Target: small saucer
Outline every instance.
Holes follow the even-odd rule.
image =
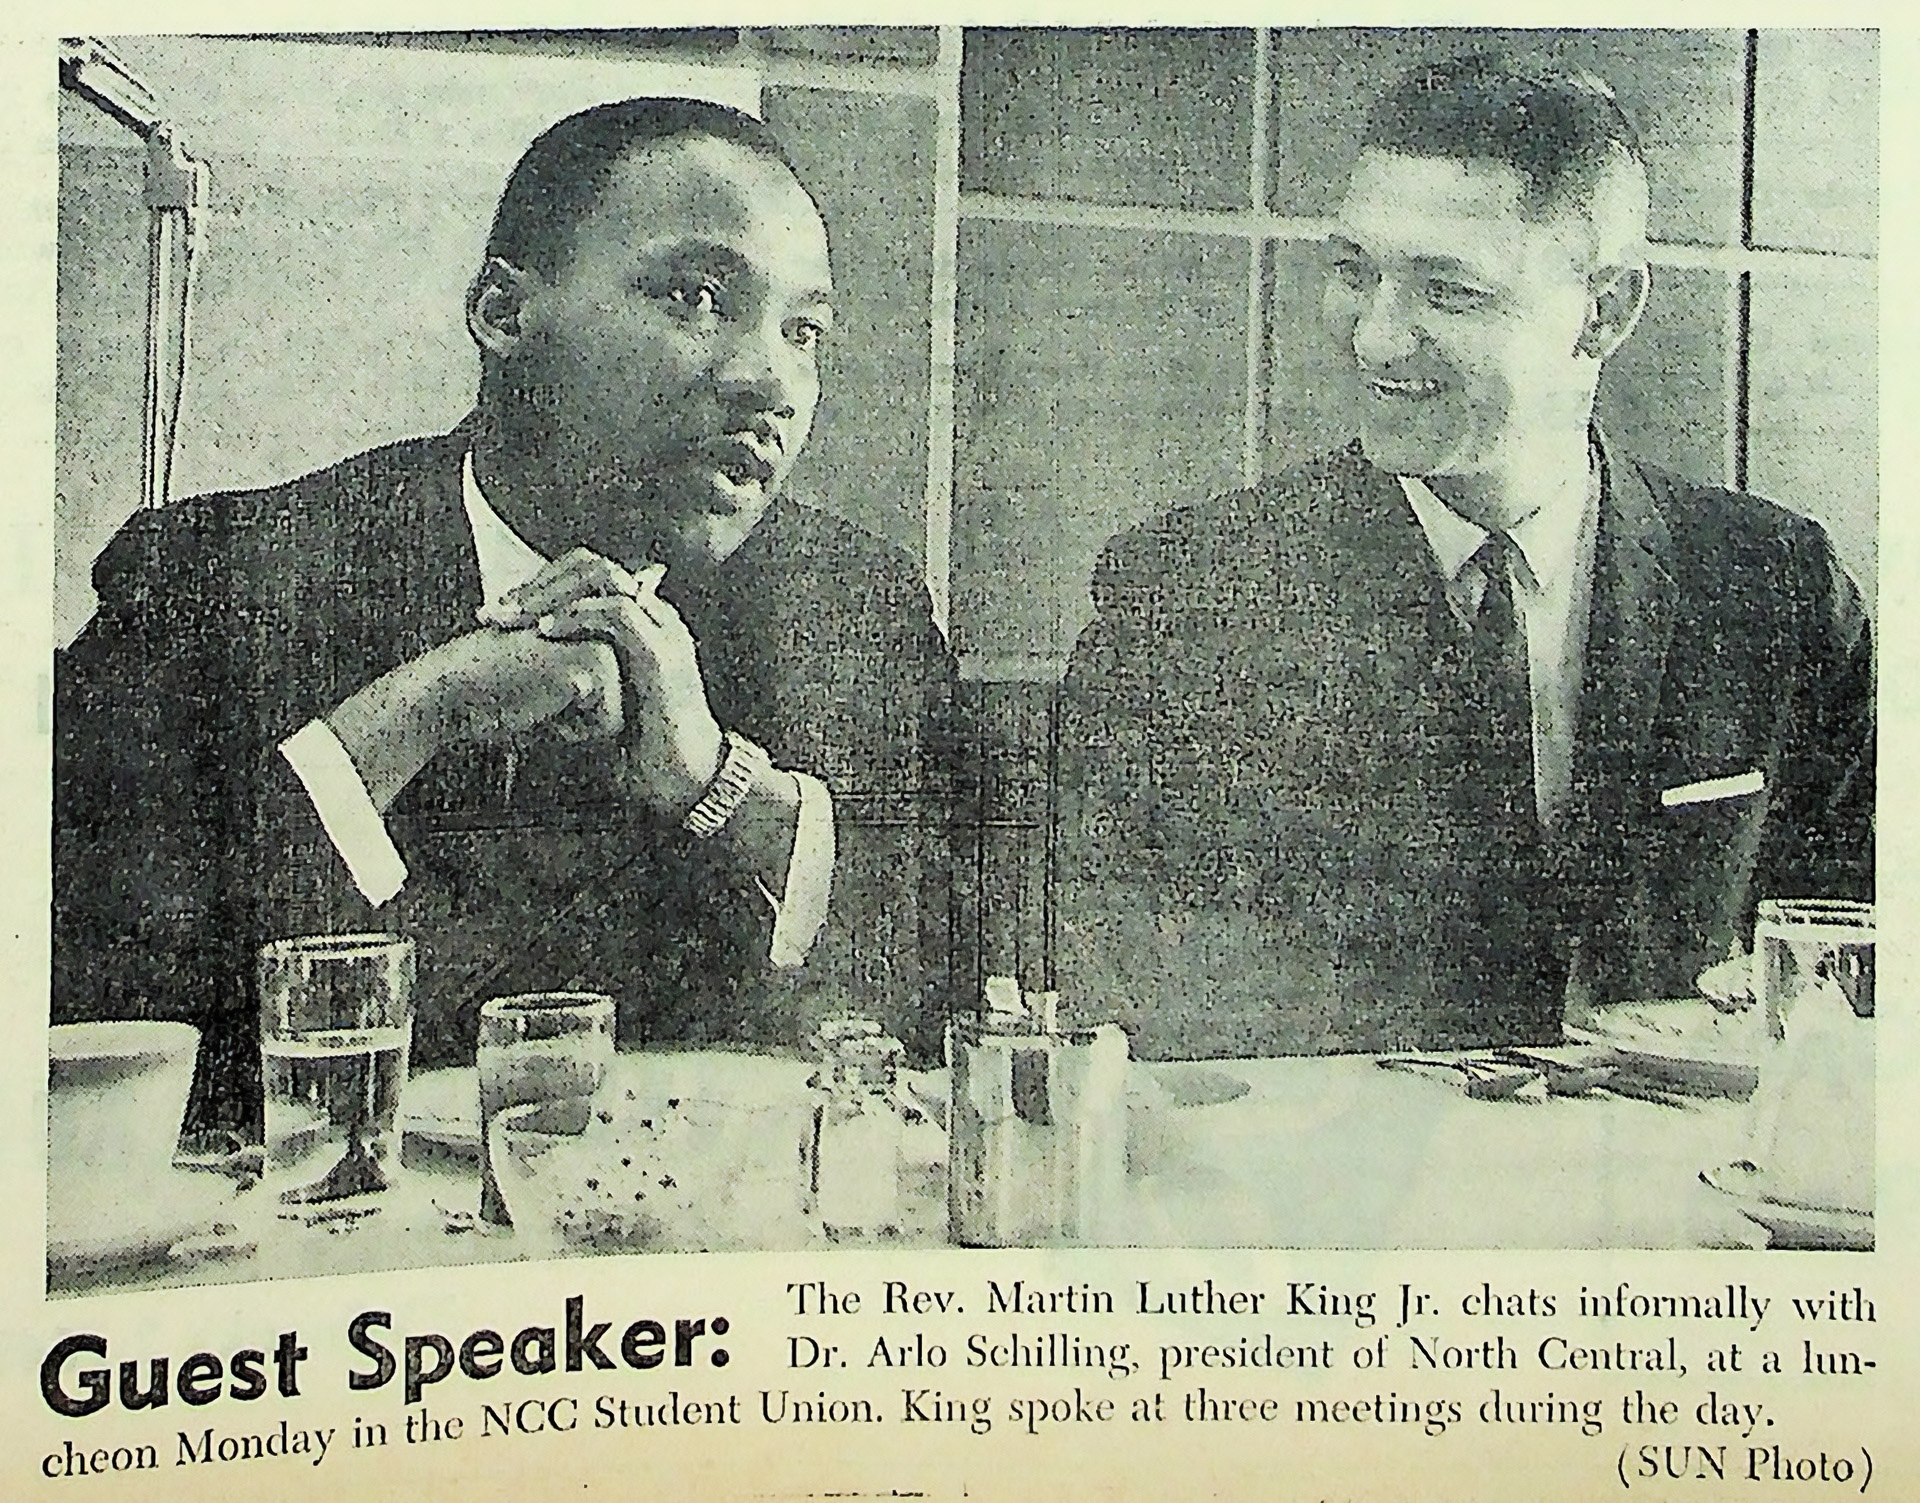
[[[1246,1080],[1209,1064],[1180,1061],[1153,1064],[1145,1067],[1170,1104],[1179,1109],[1222,1104],[1247,1096],[1251,1088]]]
[[[1846,1209],[1813,1207],[1767,1194],[1769,1178],[1765,1170],[1743,1160],[1700,1172],[1701,1182],[1732,1200],[1737,1211],[1769,1231],[1769,1247],[1782,1249],[1870,1251],[1874,1248],[1874,1223],[1872,1213]]]
[[[238,1189],[233,1181],[219,1174],[175,1170],[143,1205],[123,1206],[124,1216],[114,1224],[57,1236],[50,1227],[46,1248],[48,1284],[73,1286],[99,1274],[162,1260],[176,1244],[212,1226],[232,1201]]]

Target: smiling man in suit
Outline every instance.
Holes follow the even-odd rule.
[[[760,121],[715,104],[646,98],[599,106],[561,120],[531,145],[507,182],[465,310],[482,365],[476,410],[453,434],[382,447],[271,490],[207,497],[135,518],[96,566],[100,614],[57,665],[55,1017],[185,1016],[205,1031],[195,1121],[246,1123],[258,1097],[253,957],[263,940],[288,933],[391,929],[418,940],[415,1065],[471,1058],[479,1002],[507,991],[589,988],[616,994],[624,1040],[796,1039],[795,998],[768,979],[805,958],[826,917],[835,859],[835,794],[913,793],[952,669],[916,572],[852,527],[778,495],[811,430],[834,298],[827,235],[819,210],[774,136]]]
[[[1636,135],[1608,89],[1593,78],[1472,58],[1413,70],[1375,108],[1330,237],[1325,313],[1354,383],[1360,439],[1350,448],[1254,489],[1174,512],[1111,544],[1093,578],[1097,617],[1078,643],[1063,692],[1067,946],[1086,985],[1126,1000],[1145,1050],[1166,1053],[1305,1052],[1470,1046],[1557,1040],[1567,1006],[1689,992],[1697,974],[1746,940],[1761,896],[1872,896],[1875,679],[1866,612],[1818,525],[1767,501],[1674,477],[1621,453],[1593,422],[1602,366],[1630,335],[1649,294],[1646,173]]]

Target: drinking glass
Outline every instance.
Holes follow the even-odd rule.
[[[520,1248],[529,1257],[660,1251],[718,1250],[756,1246],[760,1224],[751,1197],[743,1194],[743,1176],[753,1149],[767,1140],[774,1110],[689,1098],[627,1100],[565,1099],[505,1106],[494,1115],[487,1132],[488,1154]]]
[[[1768,1040],[1753,1104],[1753,1159],[1768,1176],[1769,1193],[1776,1199],[1812,1207],[1868,1212],[1873,1208],[1875,1112],[1874,1015],[1874,912],[1870,905],[1836,900],[1765,900],[1758,906],[1755,929],[1756,997]]]
[[[1783,1022],[1800,996],[1825,985],[1841,995],[1858,1018],[1874,1016],[1874,911],[1871,905],[1852,901],[1821,899],[1766,899],[1757,906],[1754,947],[1758,956],[1756,994],[1771,1039],[1783,1038]]]
[[[390,933],[286,938],[263,946],[259,960],[266,1137],[262,1193],[277,1202],[295,1204],[326,1201],[387,1188],[399,1159],[399,1112],[406,1075],[416,954],[412,942]]]
[[[586,1111],[603,1082],[614,1052],[615,1002],[609,995],[581,992],[549,992],[495,998],[482,1005],[477,1055],[483,1156],[480,1217],[490,1225],[512,1225],[508,1207],[500,1192],[491,1150],[493,1117],[507,1107],[537,1103],[572,1103],[558,1110],[578,1114],[583,1131]]]

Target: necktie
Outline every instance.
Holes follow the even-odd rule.
[[[1491,532],[1473,558],[1487,582],[1468,640],[1461,689],[1464,696],[1462,749],[1478,808],[1486,820],[1514,840],[1531,839],[1535,822],[1531,692],[1524,624],[1515,607],[1511,583],[1512,543],[1501,534]]]
[[[1565,964],[1557,959],[1551,903],[1546,892],[1534,788],[1532,704],[1524,623],[1515,606],[1511,581],[1512,542],[1492,533],[1472,560],[1486,579],[1479,609],[1457,652],[1455,681],[1454,783],[1461,842],[1455,915],[1459,994],[1469,1043],[1555,1038]]]

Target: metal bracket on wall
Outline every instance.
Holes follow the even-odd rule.
[[[142,506],[153,509],[166,505],[188,349],[194,265],[207,180],[207,165],[191,156],[162,117],[155,96],[104,42],[87,37],[61,43],[60,84],[146,140],[144,200],[149,214],[146,362],[143,420]]]

